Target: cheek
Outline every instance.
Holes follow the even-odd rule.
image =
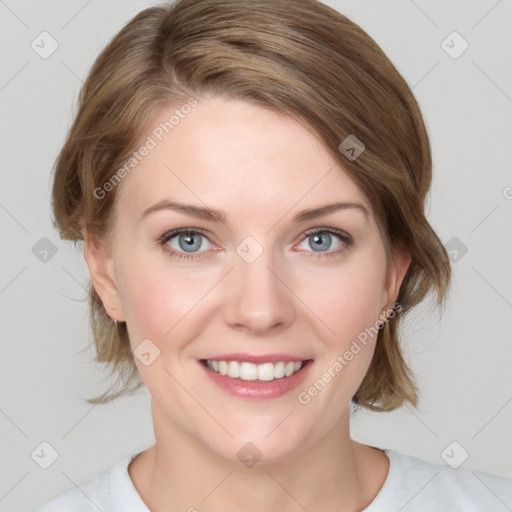
[[[194,273],[185,268],[178,270],[166,261],[165,257],[152,258],[151,255],[134,252],[132,258],[124,258],[118,262],[121,296],[123,310],[131,336],[131,345],[136,345],[143,339],[148,338],[154,340],[158,344],[160,340],[172,335],[172,331],[195,307],[211,286],[211,277],[199,272]]]
[[[324,293],[320,291],[323,287],[319,286],[310,295],[311,300],[316,300],[312,308],[329,328],[331,334],[322,338],[325,350],[310,378],[301,389],[297,397],[300,404],[310,407],[311,416],[322,414],[326,425],[332,425],[338,418],[342,405],[348,405],[366,373],[372,357],[378,332],[377,322],[380,318],[386,272],[385,259],[380,259],[378,251],[373,257],[360,258],[330,275],[331,279],[327,280],[327,276],[316,281],[318,285],[323,285]],[[337,403],[341,408],[331,406]]]
[[[374,326],[380,315],[385,295],[385,265],[378,259],[372,259],[368,258],[342,269],[338,272],[333,272],[323,280],[323,286],[316,287],[311,293],[318,312],[318,316],[323,319],[333,334],[333,340],[339,350],[348,344],[366,329]],[[317,279],[316,284],[320,284]]]

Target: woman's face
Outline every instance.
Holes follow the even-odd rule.
[[[158,140],[153,130],[172,116],[174,110],[162,111],[148,134],[157,144],[122,181],[118,191],[112,253],[95,256],[101,265],[92,266],[93,252],[86,252],[95,285],[110,315],[118,321],[126,321],[136,365],[152,397],[155,431],[177,430],[226,459],[236,461],[247,452],[258,450],[264,462],[283,460],[313,444],[347,420],[350,400],[364,377],[374,349],[376,326],[394,302],[407,263],[387,266],[384,246],[371,207],[363,193],[306,129],[290,118],[241,101],[212,98],[203,100]],[[99,279],[100,268],[111,278]],[[339,207],[321,210],[336,203]]]

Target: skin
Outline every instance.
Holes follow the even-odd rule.
[[[149,338],[161,353],[148,367],[134,358],[141,376],[150,393],[156,443],[129,465],[129,474],[150,511],[179,510],[286,510],[356,511],[365,508],[379,492],[388,473],[389,461],[384,452],[350,440],[349,405],[368,368],[375,345],[374,338],[305,406],[296,398],[326,371],[365,328],[375,325],[383,311],[390,311],[409,263],[409,256],[396,250],[392,261],[387,261],[383,239],[367,198],[311,132],[291,118],[242,101],[212,97],[204,98],[119,184],[112,243],[99,248],[86,240],[85,254],[94,285],[112,319],[126,321],[133,349]],[[307,381],[280,398],[258,401],[233,397],[213,384],[198,365],[198,359],[231,352],[258,354],[284,353],[314,360]],[[200,228],[207,233],[193,261],[172,257],[157,240],[167,232],[177,228]],[[165,208],[141,218],[142,212],[166,198],[221,210],[227,218],[225,223],[201,219]],[[352,236],[350,245],[333,235],[328,251],[315,251],[305,233],[314,228],[336,228]],[[315,219],[294,223],[292,219],[299,211],[339,201],[364,205],[368,215],[359,208],[343,208]],[[254,262],[248,264],[235,249],[249,235],[264,249]],[[263,457],[250,469],[239,462],[237,452],[251,441]],[[151,127],[169,118],[171,110],[161,112]],[[178,235],[166,245],[180,251]]]

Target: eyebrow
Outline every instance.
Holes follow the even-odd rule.
[[[171,210],[187,214],[207,221],[220,222],[226,224],[227,220],[225,214],[221,211],[211,208],[165,199],[144,210],[139,220],[139,222],[153,212],[164,210]],[[369,213],[366,207],[359,203],[351,202],[334,202],[318,207],[306,209],[298,213],[292,218],[292,222],[298,223],[317,218],[334,212],[339,210],[350,209],[355,209],[361,211],[369,219]]]
[[[334,202],[323,206],[304,210],[295,215],[292,220],[294,222],[301,222],[317,218],[326,215],[335,211],[346,209],[355,209],[360,211],[365,214],[366,217],[369,218],[369,213],[365,206],[359,203],[349,202]]]

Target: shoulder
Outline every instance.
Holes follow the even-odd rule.
[[[137,455],[133,455],[122,460],[111,467],[85,482],[73,487],[37,508],[32,512],[68,512],[72,510],[76,512],[96,512],[100,510],[104,512],[120,512],[126,510],[133,512],[149,512],[137,492],[128,473],[129,462]]]
[[[388,476],[381,490],[370,506],[364,512],[378,512],[382,510],[397,510],[421,512],[433,510],[440,511],[462,511],[466,512],[486,510],[491,510],[497,512],[510,510],[512,506],[512,479],[464,468],[453,469],[447,465],[430,463],[412,456],[406,455],[390,450],[384,450],[390,460],[390,467]]]
[[[83,512],[95,510],[108,510],[104,507],[108,504],[109,497],[108,496],[110,474],[113,468],[99,474],[93,478],[85,482],[73,487],[59,495],[32,512],[63,512],[66,510],[73,510],[79,512]]]

